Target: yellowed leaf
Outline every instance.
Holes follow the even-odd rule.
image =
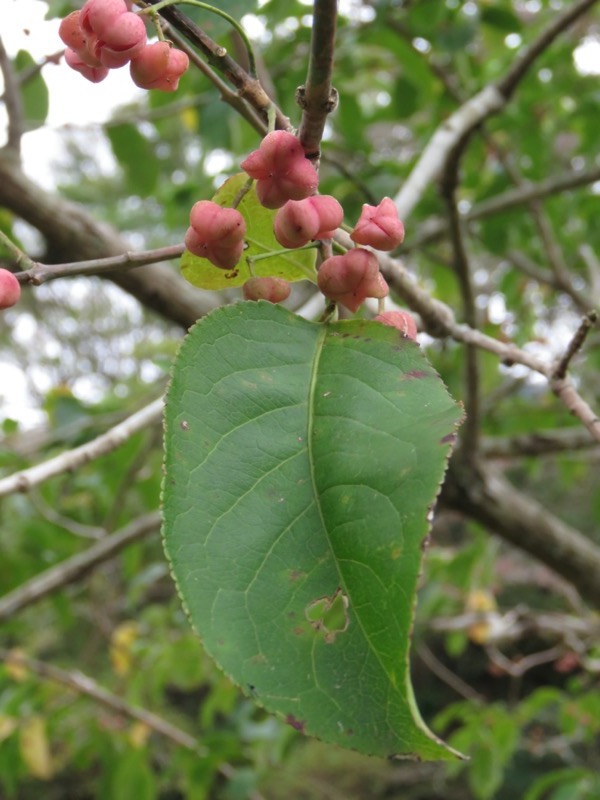
[[[468,611],[474,611],[489,612],[497,610],[497,604],[495,598],[492,593],[486,590],[477,589],[470,592],[467,598],[466,607]]]
[[[189,132],[193,133],[197,131],[199,127],[200,117],[198,111],[193,108],[187,108],[180,112],[180,119],[182,124]]]
[[[25,651],[20,648],[13,648],[5,660],[6,670],[10,677],[17,682],[22,682],[26,680],[29,674],[26,666],[19,662],[19,657],[25,657]]]
[[[1,742],[10,736],[18,726],[18,719],[4,714],[0,714],[0,742]]]
[[[151,728],[143,722],[136,721],[136,722],[132,724],[128,732],[128,738],[133,747],[139,749],[145,745],[151,733]]]
[[[46,729],[45,719],[38,715],[27,718],[21,725],[20,730],[19,747],[21,756],[31,775],[41,780],[50,780],[54,773],[53,764]]]
[[[492,625],[492,617],[496,617],[497,605],[495,598],[491,592],[481,589],[475,589],[468,594],[466,605],[467,611],[481,613],[481,619],[474,622],[467,628],[467,633],[471,641],[476,644],[483,645],[490,641],[493,632]]]
[[[133,656],[132,647],[139,634],[139,629],[137,623],[133,621],[127,621],[118,626],[114,630],[111,638],[110,653],[111,663],[116,674],[120,676],[126,676],[130,671],[133,664]]]

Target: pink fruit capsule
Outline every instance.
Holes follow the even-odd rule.
[[[158,42],[145,46],[137,56],[130,62],[130,72],[133,82],[142,89],[158,89],[164,91],[176,91],[180,78],[187,70],[189,66],[189,58],[185,53],[172,47],[166,42]]]
[[[330,238],[343,220],[343,209],[336,199],[327,195],[314,195],[303,200],[297,201],[289,201],[277,212],[274,222],[274,231],[276,239],[284,248],[295,248],[303,246],[312,240]]]
[[[328,298],[342,304],[352,312],[356,312],[367,297],[384,298],[389,292],[389,288],[380,272],[376,256],[371,252],[362,248],[355,248],[340,256],[333,256],[324,261],[318,271],[317,282],[322,293]]]
[[[19,301],[21,294],[21,286],[15,275],[11,272],[5,269],[0,269],[0,310],[14,306]]]
[[[385,197],[377,206],[364,205],[359,219],[353,231],[350,235],[351,239],[358,244],[370,246],[378,250],[389,251],[401,244],[404,238],[404,226],[399,218],[395,204],[389,197]]]
[[[306,159],[302,146],[294,135],[285,131],[272,131],[262,141],[260,147],[246,158],[241,165],[248,175],[258,181],[256,188],[258,198],[262,205],[272,209],[282,207],[287,200],[301,200],[313,194],[318,187],[318,176],[311,162]]]
[[[281,302],[289,297],[291,289],[289,282],[281,278],[269,277],[254,277],[247,280],[243,287],[243,295],[246,300],[258,300],[263,299],[273,303]]]
[[[240,212],[236,209],[223,207],[212,201],[203,200],[195,203],[190,212],[190,223],[202,240],[211,243],[217,243],[224,246],[230,246],[238,243],[243,240],[246,232],[246,223]]]

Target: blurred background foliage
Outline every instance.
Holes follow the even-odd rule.
[[[149,727],[7,659],[0,668],[0,796],[8,798],[144,800],[267,798],[341,798],[591,800],[600,796],[600,650],[577,626],[548,641],[540,624],[505,642],[490,628],[515,614],[538,620],[544,613],[589,619],[575,592],[538,563],[456,514],[441,510],[426,562],[415,633],[413,679],[422,712],[438,733],[471,758],[455,765],[381,763],[311,741],[253,707],[208,661],[180,609],[156,531],[64,589],[3,621],[0,646],[73,671],[81,671],[133,706],[151,710],[198,739],[198,753],[178,745]],[[600,265],[598,129],[600,19],[588,13],[540,57],[505,110],[481,127],[462,161],[459,207],[468,221],[468,243],[480,329],[539,353],[561,353],[587,305],[599,305]],[[341,4],[334,81],[341,103],[326,125],[320,191],[336,195],[352,223],[363,204],[396,194],[438,125],[465,99],[505,73],[519,51],[567,4],[558,0],[347,0]],[[181,332],[102,279],[61,280],[25,293],[22,304],[3,315],[0,330],[0,359],[25,376],[23,405],[37,414],[5,416],[0,447],[0,468],[5,475],[89,440],[162,393]],[[62,132],[64,151],[54,173],[58,191],[122,232],[135,250],[181,242],[192,202],[210,196],[258,141],[257,133],[224,103],[204,76],[191,69],[173,96],[152,91],[101,126],[70,126]],[[74,472],[48,481],[29,494],[6,498],[0,510],[0,586],[5,594],[159,506],[162,434],[158,425],[136,435],[118,450]],[[498,454],[498,442],[520,435],[572,430],[576,423],[540,379],[481,354],[482,430],[492,458],[519,486],[565,520],[600,543],[600,497],[597,491],[598,447],[576,446],[540,455]],[[218,3],[248,27],[260,59],[262,80],[295,125],[300,121],[294,95],[305,78],[311,28],[310,3],[292,0],[232,1]],[[445,205],[437,186],[432,186],[412,213],[401,257],[423,285],[461,313],[461,296],[444,227]],[[485,203],[527,184],[552,181],[568,174],[573,183],[537,203],[569,279],[561,284],[548,261],[548,243],[526,202],[486,212]],[[463,350],[458,344],[421,337],[428,354],[456,398],[463,396]],[[595,332],[575,365],[578,385],[592,402],[600,400],[600,334]],[[44,75],[50,64],[24,85],[24,103],[31,128],[43,126],[48,103]],[[243,62],[243,49],[223,21],[196,8],[188,14]],[[43,242],[3,210],[0,223],[36,257],[43,257]],[[48,0],[48,19],[66,15],[77,3]],[[17,72],[31,67],[32,58],[23,50],[14,61]],[[481,624],[459,624],[466,613],[486,613]],[[297,308],[305,299],[300,288],[291,301]],[[48,54],[61,46],[49,36]],[[0,393],[10,399],[9,379]]]

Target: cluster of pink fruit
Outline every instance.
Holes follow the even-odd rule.
[[[80,11],[74,11],[62,20],[59,30],[60,37],[67,47],[64,58],[69,66],[94,83],[100,82],[107,76],[110,69],[121,67],[129,63],[131,76],[135,84],[141,88],[154,89],[171,92],[176,90],[180,79],[189,66],[188,56],[165,41],[148,44],[145,23],[141,16],[131,11],[131,0],[88,0]]]
[[[343,220],[343,209],[336,199],[328,195],[317,195],[318,175],[312,163],[306,158],[299,140],[290,132],[274,131],[263,139],[259,148],[248,156],[241,165],[245,172],[256,181],[256,193],[261,204],[270,209],[279,209],[274,220],[274,233],[278,242],[287,250],[303,247],[312,241],[331,239]],[[230,269],[236,265],[242,256],[247,223],[237,209],[222,207],[211,201],[199,201],[192,207],[185,245],[193,254],[209,259],[217,268]],[[381,299],[388,295],[389,287],[380,272],[377,258],[372,251],[359,246],[342,255],[329,257],[320,266],[317,277],[318,286],[326,297],[355,313],[367,297]],[[364,205],[361,215],[350,236],[355,243],[386,251],[394,250],[404,239],[404,229],[392,200],[385,197],[378,206]],[[251,278],[244,286],[244,296],[248,299],[265,299],[278,303],[289,295],[289,285],[285,280],[276,278]],[[409,338],[416,338],[416,327],[413,318],[404,312],[388,312],[377,316],[378,321],[398,328]]]

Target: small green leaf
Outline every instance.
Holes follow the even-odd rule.
[[[30,131],[41,127],[44,123],[48,114],[49,106],[49,95],[47,86],[41,72],[37,71],[21,84],[21,93],[24,118],[26,129]],[[22,50],[17,53],[15,60],[15,66],[20,76],[36,66],[36,62],[27,51]]]
[[[252,257],[283,249],[273,234],[273,221],[277,211],[264,208],[259,202],[253,185],[237,206],[247,224],[246,241],[248,245],[239,263],[231,270],[225,270],[215,267],[209,260],[197,256],[186,250],[182,256],[181,265],[182,274],[190,283],[203,289],[216,290],[241,286],[253,275],[279,277],[291,282],[307,279],[316,281],[316,273],[314,267],[316,256],[316,250],[290,250],[283,254],[255,262],[251,272],[246,260],[248,256]],[[221,206],[230,206],[248,179],[246,173],[239,173],[228,179],[220,188],[212,199]]]
[[[411,116],[419,107],[419,100],[420,96],[419,87],[412,81],[401,75],[396,81],[393,94],[394,102],[393,108],[399,118],[405,118]]]
[[[262,302],[224,306],[201,320],[188,335],[177,358],[166,405],[164,505],[164,542],[182,599],[208,653],[241,688],[300,731],[359,751],[386,757],[402,755],[426,759],[452,759],[453,753],[425,727],[414,702],[408,666],[409,645],[423,543],[429,529],[428,516],[439,490],[456,427],[463,416],[416,343],[400,336],[395,329],[360,319],[324,325],[312,323],[274,305]]]
[[[109,126],[106,132],[111,144],[113,152],[125,174],[131,192],[143,197],[150,195],[155,189],[159,174],[159,167],[153,147],[147,138],[143,136],[135,125],[123,123]]]
[[[502,32],[507,33],[515,32],[521,30],[522,26],[517,15],[508,9],[490,6],[481,8],[481,20],[484,24],[497,29]]]

